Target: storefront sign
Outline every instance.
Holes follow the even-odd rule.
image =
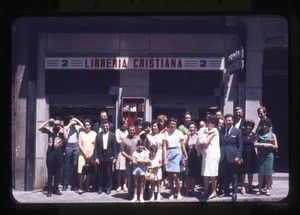
[[[241,48],[232,53],[227,57],[227,61],[226,65],[228,73],[231,74],[235,72],[243,69],[244,67],[244,50],[242,46],[241,47]]]
[[[146,57],[148,58],[138,57],[117,57],[113,58],[103,57],[73,58],[61,58],[49,57],[45,59],[45,69],[64,69],[99,70],[105,70],[109,69],[118,70],[132,70],[136,69],[143,70],[224,70],[224,58],[154,58]]]

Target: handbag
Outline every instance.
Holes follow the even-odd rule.
[[[155,176],[153,172],[152,173],[152,168],[147,168],[147,171],[145,173],[145,179],[149,181],[153,181],[155,178]]]
[[[86,163],[82,168],[82,173],[83,175],[87,175],[94,174],[95,173],[95,169],[94,165],[90,163]]]

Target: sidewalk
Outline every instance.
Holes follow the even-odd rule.
[[[145,198],[145,202],[141,203],[137,201],[136,203],[131,203],[127,198],[127,193],[123,191],[118,193],[113,189],[110,195],[103,193],[98,196],[97,192],[85,193],[81,195],[74,191],[70,191],[70,186],[66,191],[62,191],[63,195],[52,195],[52,197],[47,197],[46,192],[41,190],[29,191],[18,191],[12,190],[12,201],[15,201],[17,203],[81,203],[116,203],[139,204],[161,204],[157,202],[149,202],[149,198]],[[284,200],[287,196],[289,191],[289,173],[275,173],[273,176],[273,183],[271,191],[272,195],[267,197],[264,192],[259,197],[254,194],[249,194],[243,195],[240,193],[237,194],[237,202],[266,202],[264,203],[273,202],[280,202]],[[180,201],[175,198],[174,200],[169,200],[169,189],[163,188],[161,193],[163,197],[161,203],[174,202],[174,203],[179,202],[231,202],[231,197],[217,197],[210,200],[200,199],[200,192],[196,192],[194,197],[187,197],[183,195]],[[257,174],[255,174],[254,179],[253,186],[257,185]],[[202,188],[196,185],[196,190],[202,190]],[[254,191],[256,191],[259,189],[255,186]]]

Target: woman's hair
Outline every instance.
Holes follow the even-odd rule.
[[[151,145],[149,148],[150,153],[151,152],[153,152],[157,153],[158,149],[159,148],[155,145]]]
[[[265,107],[264,106],[260,106],[257,110],[257,113],[259,113],[261,109],[263,112],[263,114],[264,112],[266,116],[267,112],[267,111]]]
[[[190,121],[187,126],[189,127],[189,126],[193,124],[194,125],[196,130],[198,129],[197,124],[195,121]]]
[[[89,124],[92,125],[92,121],[90,119],[86,119],[83,121],[83,125],[85,125],[86,121],[87,122],[91,123]]]
[[[178,122],[177,118],[173,117],[171,117],[169,123],[172,122],[176,122],[174,123],[178,124]]]
[[[254,120],[250,119],[245,119],[244,123],[244,127],[246,127],[246,125],[251,125],[252,128],[253,126],[254,128],[255,124]]]
[[[128,119],[122,118],[121,122],[120,123],[120,127],[124,126],[123,125],[128,123],[127,120]]]
[[[263,123],[267,123],[268,127],[271,127],[272,126],[272,122],[271,119],[267,118],[265,118],[261,119],[261,121],[259,122],[259,126],[262,126]]]
[[[137,142],[137,146],[145,146],[145,141],[144,141],[141,139],[140,138]]]
[[[219,119],[219,117],[218,119],[216,115],[211,116],[213,115],[208,115],[206,118],[206,123],[211,123],[215,125],[216,127],[218,125]]]

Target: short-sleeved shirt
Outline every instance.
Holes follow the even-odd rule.
[[[80,131],[81,127],[80,125],[72,125],[68,130],[68,137],[67,142],[70,143],[78,143],[78,135]]]
[[[137,143],[140,138],[137,136],[135,136],[132,138],[131,139],[127,136],[128,137],[124,138],[121,144],[120,151],[122,152],[123,150],[126,154],[131,156],[133,152],[137,150],[138,146],[137,148]]]
[[[181,146],[181,145],[180,141],[184,139],[184,136],[182,132],[177,129],[173,130],[170,130],[164,133],[163,141],[164,140],[168,141],[167,142],[167,148],[176,148],[180,146]]]

